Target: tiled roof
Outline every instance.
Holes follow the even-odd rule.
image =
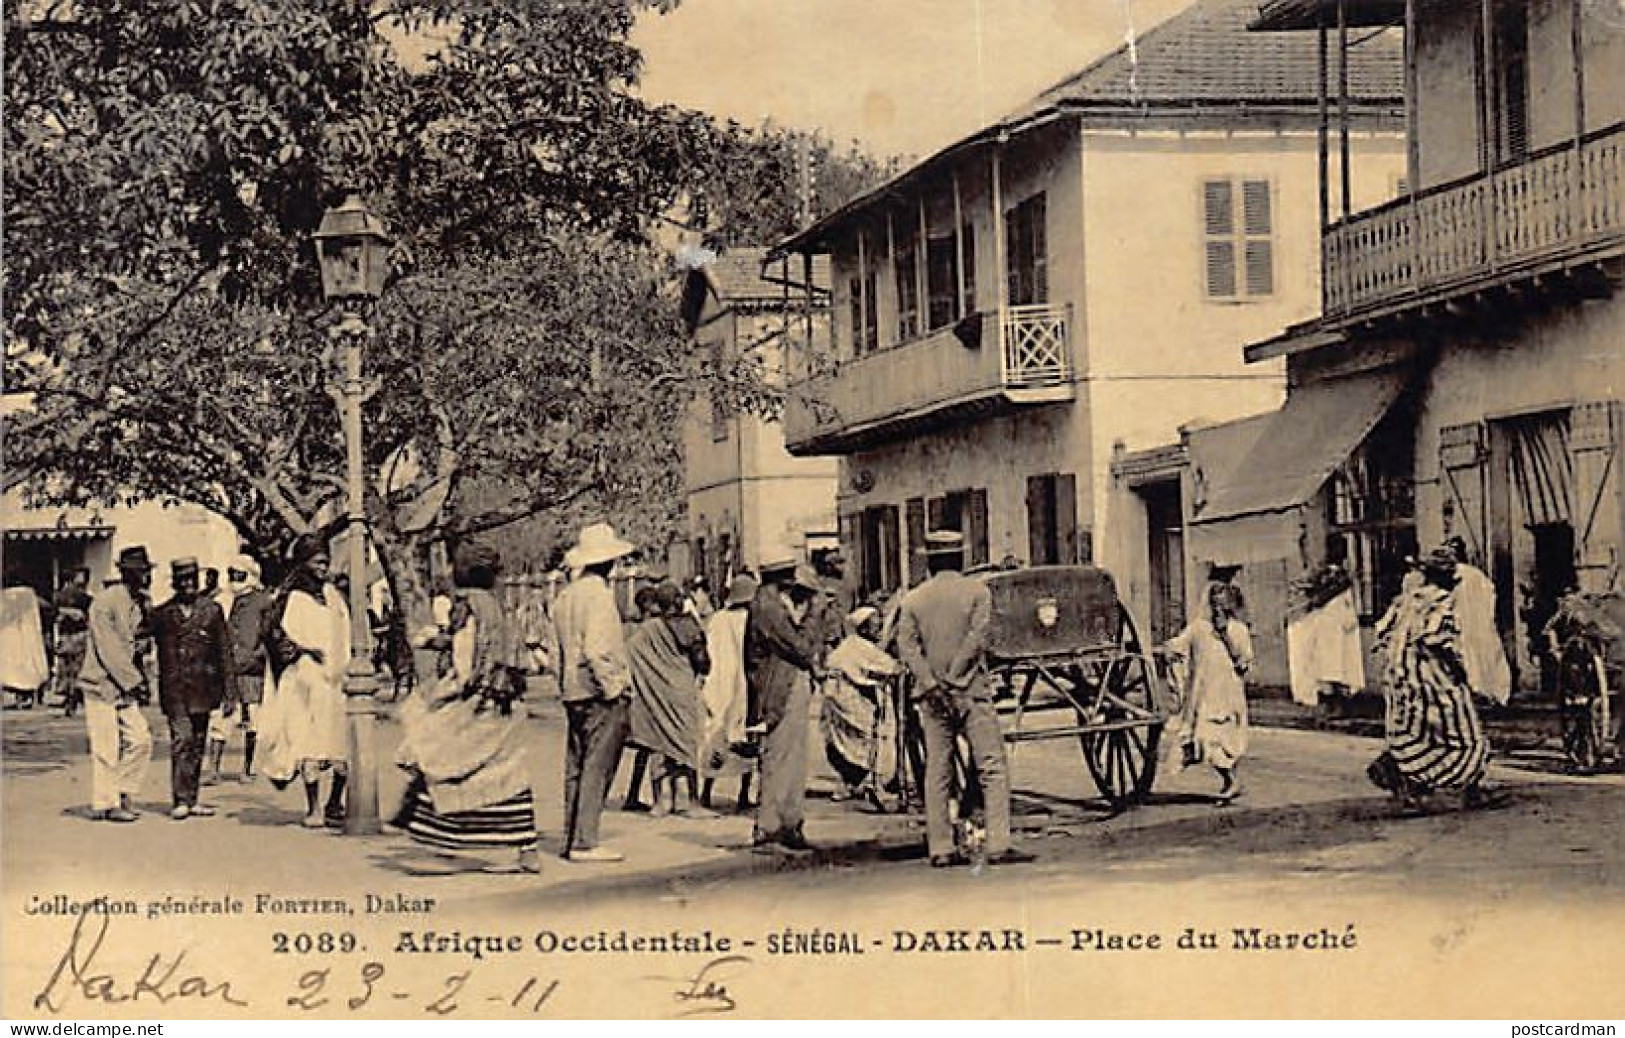
[[[823,244],[829,230],[898,188],[964,152],[1040,123],[1058,113],[1100,113],[1107,120],[1138,119],[1142,112],[1198,109],[1217,118],[1246,118],[1251,111],[1290,109],[1312,117],[1320,101],[1318,33],[1253,31],[1248,27],[1260,17],[1260,0],[1195,0],[1188,8],[1138,36],[1132,49],[1126,44],[1049,88],[1006,117],[941,150],[776,246],[782,252]],[[1393,119],[1393,130],[1401,130],[1396,110],[1404,103],[1403,33],[1367,28],[1350,35],[1349,91],[1351,107]],[[1335,40],[1330,48],[1327,87],[1335,105],[1339,68]]]
[[[1039,111],[1059,105],[1118,105],[1243,102],[1261,104],[1314,103],[1319,95],[1318,42],[1315,32],[1254,32],[1248,28],[1259,16],[1259,0],[1198,0],[1189,7],[1139,36],[1132,53],[1126,44],[1040,94],[1024,110]],[[1353,38],[1349,70],[1351,99],[1358,103],[1397,103],[1403,96],[1403,43],[1401,33],[1363,31]],[[1337,80],[1337,48],[1333,42],[1328,80],[1335,96]]]
[[[717,297],[725,303],[754,301],[777,302],[783,299],[785,292],[784,280],[791,282],[791,300],[799,305],[800,286],[803,272],[799,258],[791,258],[787,279],[777,263],[764,274],[763,265],[769,250],[764,246],[732,247],[719,255],[707,255],[699,264]],[[830,281],[828,257],[817,257],[814,265],[813,280],[817,289],[827,291]]]

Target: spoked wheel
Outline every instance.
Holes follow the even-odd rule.
[[[1558,684],[1563,747],[1571,768],[1580,772],[1592,772],[1603,768],[1612,756],[1615,719],[1611,717],[1611,692],[1604,660],[1591,643],[1584,638],[1575,638],[1564,644],[1559,657]]]
[[[1099,732],[1084,733],[1081,737],[1085,760],[1097,788],[1115,810],[1120,811],[1144,800],[1152,788],[1156,773],[1162,724],[1152,724],[1142,727],[1122,728]]]
[[[1105,657],[1081,663],[1074,677],[1079,724],[1091,728],[1079,734],[1086,764],[1099,791],[1117,811],[1142,801],[1153,788],[1158,762],[1158,750],[1165,720],[1162,708],[1164,697],[1152,661],[1144,652],[1129,614],[1120,607],[1116,650]]]

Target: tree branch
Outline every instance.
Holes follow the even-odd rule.
[[[441,533],[440,539],[465,538],[488,532],[534,516],[550,508],[562,507],[602,488],[601,480],[594,479],[580,484],[567,493],[561,494],[540,491],[527,498],[499,509],[493,509],[453,524]]]

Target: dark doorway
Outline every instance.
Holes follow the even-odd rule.
[[[1162,642],[1177,635],[1183,628],[1186,616],[1182,494],[1179,481],[1170,480],[1146,485],[1137,489],[1145,505],[1147,523],[1151,605],[1150,624],[1154,641]]]

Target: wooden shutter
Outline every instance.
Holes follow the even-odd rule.
[[[1062,474],[1055,478],[1054,488],[1055,540],[1059,554],[1058,563],[1069,565],[1084,560],[1080,551],[1081,545],[1077,520],[1076,479],[1073,474]],[[1092,543],[1088,553],[1092,558]]]
[[[860,590],[868,590],[864,587],[865,579],[863,561],[863,549],[860,524],[858,515],[854,513],[843,513],[838,516],[838,527],[841,550],[848,560],[855,560],[857,582]]]
[[[1026,502],[1029,538],[1029,561],[1033,566],[1054,563],[1053,510],[1053,476],[1030,476],[1027,481]]]
[[[883,543],[882,552],[884,587],[889,590],[900,587],[902,582],[902,571],[899,558],[900,546],[899,514],[897,506],[885,506],[882,510],[882,521]]]
[[[1569,443],[1574,482],[1574,517],[1576,569],[1582,589],[1589,591],[1607,591],[1617,565],[1622,533],[1620,460],[1621,438],[1620,405],[1616,402],[1600,402],[1578,406],[1571,411]]]
[[[1484,566],[1488,557],[1488,534],[1484,469],[1487,456],[1484,426],[1480,422],[1443,427],[1440,432],[1439,467],[1446,536],[1460,536],[1466,541],[1471,557],[1479,566]]]
[[[1028,299],[1028,290],[1025,278],[1026,269],[1025,256],[1027,247],[1022,208],[1018,205],[1005,214],[1007,299],[1010,305],[1023,305]]]
[[[973,566],[987,563],[989,559],[989,531],[988,498],[986,489],[977,488],[968,491],[967,525],[966,536],[968,544],[968,564]]]
[[[926,506],[923,498],[914,498],[906,502],[907,563],[908,583],[912,586],[925,578],[926,572],[924,549],[924,539],[926,528]]]
[[[1215,298],[1232,298],[1238,293],[1235,230],[1235,209],[1232,183],[1227,180],[1210,180],[1203,183],[1205,263],[1207,296]]]
[[[945,529],[946,500],[942,497],[936,497],[928,500],[926,506],[926,528],[928,532],[937,532]]]
[[[1029,224],[1028,235],[1030,253],[1031,303],[1047,303],[1049,299],[1047,271],[1047,207],[1045,194],[1039,193],[1027,203]]]
[[[961,302],[961,317],[977,312],[976,291],[976,260],[974,223],[966,219],[962,224],[961,237],[962,252],[960,258],[963,281],[963,298]]]
[[[1273,221],[1271,187],[1269,181],[1252,180],[1243,182],[1243,231],[1246,238],[1244,260],[1246,291],[1247,296],[1270,295],[1274,290],[1273,263]]]

